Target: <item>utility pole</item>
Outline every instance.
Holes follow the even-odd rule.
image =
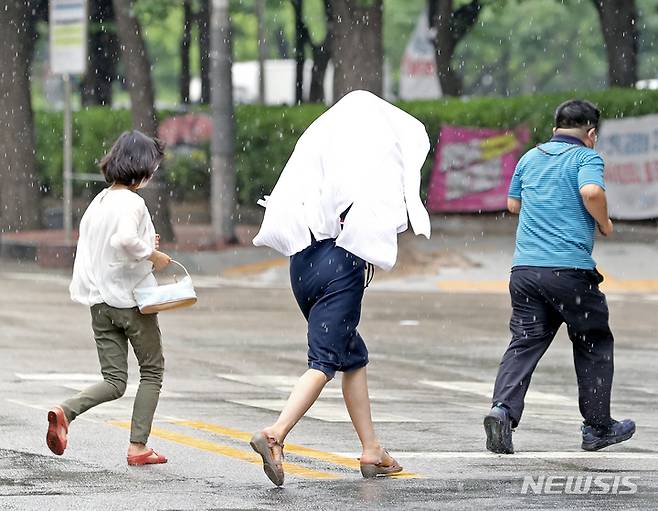
[[[235,128],[232,77],[232,38],[229,14],[229,0],[212,0],[211,19],[211,110],[213,121],[213,130],[211,144],[211,213],[214,242],[218,245],[235,242],[235,232],[236,189],[234,164]]]
[[[64,91],[64,129],[63,154],[63,224],[65,235],[65,240],[68,245],[73,242],[73,179],[72,156],[72,111],[71,76],[68,74],[63,75]]]
[[[267,57],[267,45],[265,25],[265,0],[256,0],[255,4],[258,29],[258,53],[259,75],[259,104],[266,104],[266,72],[265,68]]]
[[[50,0],[49,7],[50,66],[53,73],[62,75],[64,86],[64,120],[63,163],[63,223],[66,244],[73,243],[73,180],[72,155],[72,108],[71,75],[83,75],[86,69],[87,57],[87,0],[68,1],[62,0]]]

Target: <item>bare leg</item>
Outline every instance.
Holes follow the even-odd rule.
[[[386,457],[375,433],[371,415],[370,399],[369,398],[367,380],[367,369],[364,367],[349,372],[345,372],[342,379],[342,390],[347,409],[362,446],[361,462],[365,463],[377,463]]]
[[[319,396],[322,390],[328,381],[327,376],[321,371],[314,369],[309,369],[301,376],[290,395],[286,404],[275,424],[268,427],[262,431],[268,435],[275,438],[278,442],[282,443],[289,432],[314,403]]]

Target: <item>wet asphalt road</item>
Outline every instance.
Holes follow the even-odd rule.
[[[52,274],[5,273],[0,284],[0,509],[118,509],[262,509],[266,510],[391,509],[658,509],[658,388],[657,361],[658,303],[653,295],[619,295],[610,299],[612,323],[617,340],[613,412],[617,418],[631,417],[638,422],[638,432],[630,442],[593,454],[581,452],[575,379],[569,341],[562,331],[536,371],[523,422],[514,437],[517,455],[501,457],[486,453],[481,423],[500,356],[507,344],[508,297],[503,294],[404,293],[368,290],[361,330],[371,352],[370,381],[374,415],[381,440],[404,465],[406,478],[363,481],[354,465],[359,446],[340,399],[339,381],[330,383],[319,402],[287,439],[289,468],[284,488],[278,490],[269,483],[246,441],[251,432],[273,421],[295,378],[305,370],[305,326],[288,290],[227,287],[200,290],[200,302],[193,309],[161,315],[167,369],[151,445],[169,457],[169,464],[155,467],[128,467],[124,461],[128,438],[125,422],[129,421],[134,387],[121,399],[92,410],[71,424],[68,449],[63,457],[53,456],[45,445],[45,410],[92,381],[98,370],[87,310],[68,301],[65,278]],[[598,477],[605,494],[567,495],[561,489],[567,477]],[[522,493],[525,476],[552,481],[548,494]],[[136,367],[131,359],[130,384],[137,381]],[[629,480],[638,488],[627,495]]]

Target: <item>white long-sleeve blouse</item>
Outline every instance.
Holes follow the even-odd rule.
[[[127,189],[115,189],[107,188],[98,194],[91,203],[84,214],[81,222],[72,280],[69,289],[72,300],[88,306],[103,303],[119,308],[131,308],[137,306],[132,293],[136,287],[157,285],[152,273],[154,265],[148,260],[155,247],[155,230],[149,213],[144,201],[139,195]]]

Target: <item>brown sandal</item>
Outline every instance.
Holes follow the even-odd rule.
[[[283,457],[283,451],[284,445],[273,437],[266,435],[263,431],[254,435],[251,440],[250,444],[254,451],[258,453],[261,457],[263,462],[263,468],[265,473],[272,482],[277,486],[282,486],[284,482],[284,472],[282,463]],[[274,456],[273,449],[276,446],[281,447],[282,459],[277,461]]]
[[[401,472],[403,469],[395,459],[391,457],[389,453],[384,449],[384,455],[378,463],[360,463],[360,468],[363,478],[373,478],[381,475],[385,476]],[[388,463],[386,463],[386,457],[390,458]]]

